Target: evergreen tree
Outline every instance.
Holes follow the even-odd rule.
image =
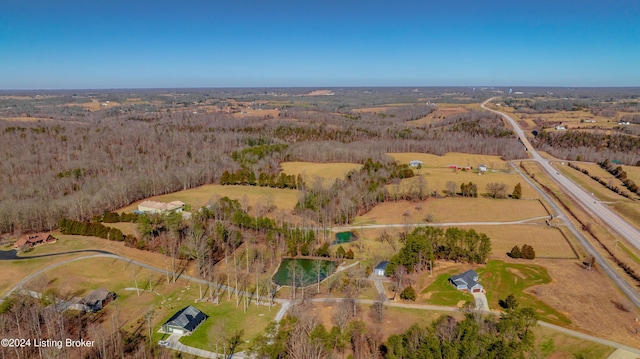
[[[406,300],[415,301],[417,297],[415,290],[412,286],[408,286],[401,292],[400,297],[401,299]]]
[[[517,184],[516,184],[512,193],[512,198],[517,199],[521,199],[522,197],[522,188],[520,183],[519,183]]]

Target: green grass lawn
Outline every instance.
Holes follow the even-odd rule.
[[[524,292],[527,288],[537,285],[545,284],[551,282],[551,278],[546,269],[538,265],[524,264],[514,264],[496,260],[490,260],[484,268],[479,268],[477,271],[480,277],[479,281],[485,289],[490,308],[499,308],[498,300],[503,300],[512,292],[518,300],[520,307],[525,306],[533,308],[541,319],[556,324],[571,324],[570,319],[557,311],[545,303],[539,300],[532,295]]]
[[[421,292],[424,294],[430,294],[429,299],[425,300],[425,303],[436,305],[449,306],[457,306],[460,301],[473,301],[473,297],[470,293],[461,292],[451,285],[448,280],[450,276],[458,272],[454,270],[438,276],[434,282]]]
[[[262,333],[270,322],[274,320],[276,314],[280,306],[273,306],[270,311],[268,306],[257,306],[253,304],[248,308],[246,313],[244,313],[242,303],[237,307],[234,299],[231,301],[222,300],[219,305],[207,303],[197,303],[192,305],[200,310],[210,317],[189,336],[184,336],[179,340],[186,345],[210,351],[215,351],[217,340],[220,351],[226,339],[235,334],[236,331],[243,330],[242,343],[238,351],[246,350],[248,344],[247,341],[253,340],[258,334]]]

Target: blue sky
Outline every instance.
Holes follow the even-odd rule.
[[[459,0],[423,1],[245,0],[209,1],[121,0],[0,0],[0,89],[112,88],[290,86],[493,86],[640,86],[640,1],[547,0],[535,1]]]

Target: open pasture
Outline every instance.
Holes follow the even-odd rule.
[[[344,178],[347,173],[352,170],[358,170],[363,166],[355,163],[325,163],[303,162],[284,162],[280,164],[282,172],[288,175],[301,175],[307,186],[312,186],[316,185],[317,181],[321,181],[322,186],[331,186],[335,180]]]
[[[598,267],[590,271],[584,268],[580,261],[568,260],[541,260],[535,259],[532,263],[543,266],[552,279],[550,283],[544,285],[528,288],[525,292],[545,302],[559,312],[567,316],[572,322],[571,328],[581,330],[593,335],[620,342],[635,347],[640,347],[640,337],[635,335],[635,318],[639,317],[640,313],[617,288]],[[504,292],[496,298],[503,299],[508,293]]]
[[[508,173],[502,172],[486,173],[479,175],[477,173],[466,171],[457,171],[447,168],[426,169],[417,170],[418,176],[402,180],[398,183],[387,185],[387,189],[391,194],[400,193],[415,193],[422,188],[424,194],[429,194],[435,192],[439,195],[444,195],[447,188],[447,183],[452,182],[456,184],[456,192],[461,193],[460,187],[462,183],[468,184],[470,182],[477,185],[478,191],[478,198],[482,197],[487,191],[487,185],[490,183],[502,183],[506,185],[506,195],[509,196],[513,191],[516,184],[520,183],[522,191],[522,200],[536,199],[540,198],[539,194],[525,181],[516,172]],[[418,178],[422,175],[422,179]]]
[[[433,223],[484,222],[507,222],[525,220],[549,215],[538,200],[523,200],[476,198],[459,198],[448,198],[430,199],[420,202],[399,201],[381,203],[365,214],[356,218],[353,224],[387,224],[426,223],[425,219],[429,214]]]
[[[417,170],[417,173],[422,173],[428,169],[437,168],[447,168],[447,166],[453,164],[465,167],[465,166],[469,166],[476,170],[479,165],[484,164],[488,166],[490,170],[507,170],[507,163],[503,160],[499,156],[451,152],[441,156],[424,153],[390,153],[388,154],[401,164],[407,164],[413,160],[419,160],[423,162],[422,170]]]
[[[242,202],[246,198],[248,205],[254,207],[259,206],[268,207],[272,205],[278,209],[291,210],[295,207],[298,199],[298,191],[289,189],[283,189],[253,186],[227,185],[215,185],[211,184],[200,186],[195,188],[152,197],[144,199],[165,202],[179,200],[191,207],[194,211],[204,206],[211,200],[216,198],[225,196]],[[130,212],[136,209],[138,204],[144,200],[139,200],[130,205],[120,209],[116,212]]]
[[[520,247],[524,244],[532,246],[538,259],[550,258],[571,259],[576,259],[576,254],[572,246],[577,246],[574,241],[570,244],[564,236],[565,235],[571,240],[570,234],[563,234],[559,229],[546,226],[544,223],[540,224],[498,225],[493,226],[489,225],[460,226],[460,228],[469,229],[473,229],[480,233],[484,233],[491,239],[492,251],[489,257],[497,259],[503,259],[510,258],[506,255],[516,245]],[[563,231],[568,232],[563,227]]]

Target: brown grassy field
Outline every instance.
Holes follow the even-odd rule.
[[[203,186],[164,195],[147,198],[149,200],[167,202],[178,200],[182,201],[191,207],[195,211],[208,203],[212,199],[225,196],[242,202],[245,197],[250,206],[255,207],[258,205],[264,206],[273,205],[278,209],[290,210],[294,208],[298,199],[298,191],[294,190],[251,186],[239,186],[231,185],[227,186],[217,185],[203,185]],[[132,212],[142,200],[139,200],[128,206],[117,210],[117,212]]]
[[[540,265],[546,268],[553,280],[548,284],[530,288],[530,292],[557,310],[569,316],[572,322],[573,329],[581,330],[593,335],[624,343],[633,347],[640,347],[640,337],[636,336],[634,332],[635,319],[640,313],[628,301],[611,282],[606,275],[597,269],[592,271],[585,270],[580,261],[564,260],[553,260],[537,259],[531,262]],[[628,308],[629,312],[617,308],[615,303],[619,303]]]
[[[576,247],[575,241],[568,232],[564,229],[565,235],[572,241],[571,246],[560,230],[539,223],[537,224],[508,225],[490,226],[459,226],[460,228],[473,229],[480,233],[484,233],[491,239],[492,251],[490,258],[503,260],[509,257],[507,255],[516,244],[520,247],[524,244],[528,244],[534,248],[537,258],[561,258],[576,259],[576,255],[572,247]]]
[[[329,186],[333,183],[335,179],[342,178],[350,171],[360,169],[363,165],[352,163],[324,163],[302,162],[284,162],[280,164],[283,173],[290,175],[302,175],[303,179],[307,185],[313,186],[318,179],[322,181],[323,186]]]
[[[383,224],[425,223],[424,218],[430,214],[435,222],[464,222],[513,221],[522,220],[549,215],[538,200],[524,200],[477,198],[459,198],[450,198],[428,199],[422,202],[411,202],[407,201],[389,202],[379,204],[367,213],[356,218],[353,224],[367,224],[371,223]]]
[[[485,164],[491,169],[503,170],[507,168],[507,163],[498,156],[451,152],[441,156],[424,153],[389,153],[390,156],[400,163],[404,163],[408,164],[411,160],[419,160],[423,162],[422,170],[418,170],[417,173],[423,173],[423,170],[435,168],[445,168],[450,164],[456,164],[462,166],[469,166],[476,168],[481,164]]]

